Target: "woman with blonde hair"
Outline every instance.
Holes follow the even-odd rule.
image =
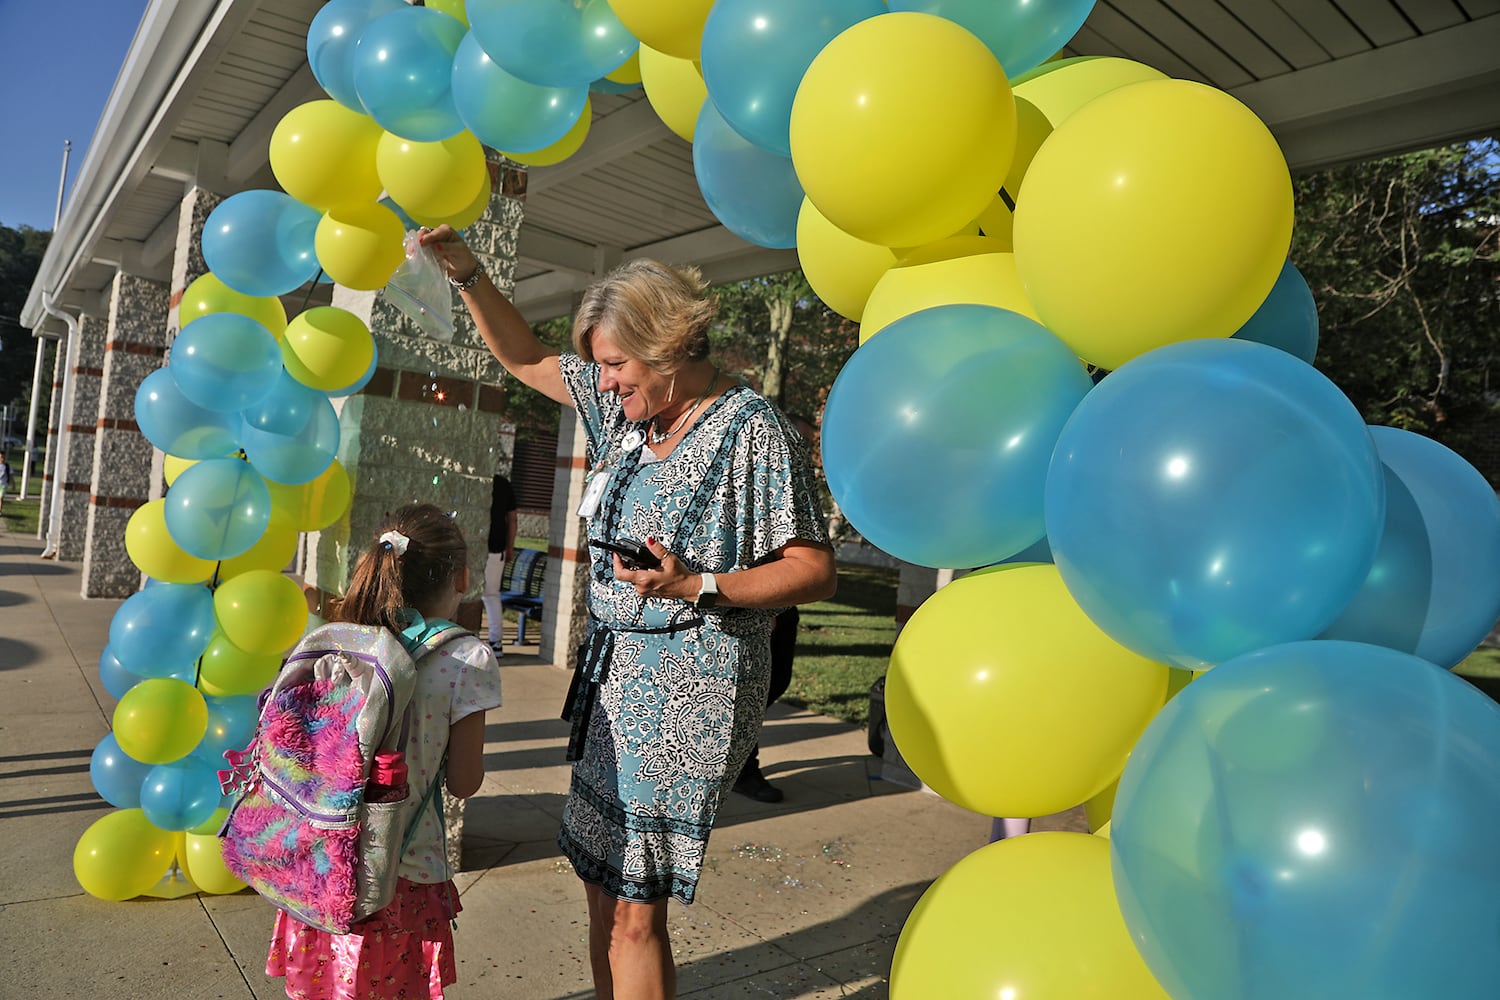
[[[541,343],[455,232],[445,225],[421,237],[440,257],[487,345],[511,374],[548,397],[576,409],[587,434],[588,481],[579,514],[588,518],[590,627],[569,698],[573,774],[558,843],[585,886],[590,916],[590,959],[599,998],[665,998],[675,996],[676,977],[667,930],[667,900],[693,901],[714,816],[756,743],[769,686],[771,624],[776,609],[831,597],[837,577],[804,441],[770,402],[719,370],[709,356],[708,330],[718,304],[696,271],[642,258],[625,263],[588,289],[573,323],[573,352],[561,354]]]

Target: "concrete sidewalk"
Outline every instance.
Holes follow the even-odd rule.
[[[0,998],[278,998],[285,994],[261,972],[273,910],[253,893],[107,903],[82,893],[72,873],[72,852],[81,832],[112,808],[92,791],[90,753],[108,730],[114,702],[99,683],[97,665],[118,601],[82,600],[77,566],[39,560],[40,542],[0,529],[0,846],[0,929],[10,974],[0,978]],[[990,820],[882,777],[882,762],[867,755],[864,732],[839,721],[780,705],[772,707],[762,741],[763,769],[787,794],[776,807],[731,795],[712,839],[697,904],[669,908],[683,998],[781,997],[885,999],[890,960],[905,918],[928,883],[988,839]],[[452,997],[563,1000],[591,996],[583,892],[553,843],[567,787],[566,727],[556,718],[569,677],[524,647],[503,659],[506,705],[489,717],[485,785],[468,804],[460,885],[464,910],[456,933],[459,980]],[[1039,828],[1081,828],[1076,814],[1040,823]]]

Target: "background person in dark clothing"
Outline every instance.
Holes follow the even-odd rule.
[[[503,609],[500,595],[502,579],[506,563],[513,559],[517,520],[516,503],[511,481],[504,475],[496,473],[493,482],[487,557],[482,598],[486,612],[489,644],[497,657],[503,655]]]

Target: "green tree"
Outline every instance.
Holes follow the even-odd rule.
[[[40,231],[27,226],[16,229],[0,225],[0,404],[29,403],[31,375],[34,363],[36,342],[30,331],[20,325],[19,316],[51,237],[50,231]]]
[[[1489,456],[1500,424],[1500,398],[1490,384],[1500,353],[1500,143],[1488,139],[1362,162],[1299,177],[1296,181],[1297,222],[1291,257],[1307,279],[1319,308],[1320,339],[1317,363],[1352,399],[1368,422],[1421,432],[1445,442],[1499,483],[1500,469]]]

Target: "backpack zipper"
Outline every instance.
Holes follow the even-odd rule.
[[[281,786],[262,770],[259,776],[262,782],[278,795],[283,801],[307,818],[332,826],[347,826],[357,823],[357,819],[351,820],[344,815],[320,813],[309,809],[294,795]]]

